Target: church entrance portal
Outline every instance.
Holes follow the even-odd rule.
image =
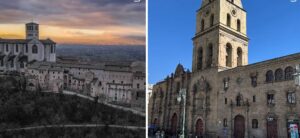
[[[177,115],[178,114],[174,113],[171,120],[171,133],[172,135],[176,135],[177,133]]]
[[[243,116],[239,115],[235,117],[234,120],[234,138],[244,138],[245,136],[245,118]]]
[[[267,138],[278,138],[277,133],[277,121],[276,119],[272,117],[268,117],[267,120]]]
[[[198,119],[196,123],[196,127],[195,125],[196,129],[196,134],[197,138],[202,138],[204,134],[204,125],[202,119]]]

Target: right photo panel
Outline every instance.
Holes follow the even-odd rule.
[[[153,138],[299,138],[300,98],[300,49],[299,44],[300,32],[300,2],[296,0],[273,1],[269,0],[257,1],[235,0],[176,0],[151,0],[148,4],[149,9],[148,16],[148,54],[148,91],[147,96],[148,118],[148,137]]]

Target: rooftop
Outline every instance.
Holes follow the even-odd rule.
[[[0,43],[11,44],[25,44],[29,43],[32,39],[6,39],[0,38]],[[39,41],[44,44],[56,44],[54,41],[48,38],[49,39],[39,40]]]

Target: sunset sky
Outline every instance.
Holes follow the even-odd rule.
[[[0,0],[0,38],[25,38],[25,23],[31,22],[32,20],[40,24],[40,39],[51,38],[59,44],[78,44],[101,45],[145,45],[145,0],[137,3],[132,0]]]

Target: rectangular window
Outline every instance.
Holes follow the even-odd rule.
[[[223,121],[223,127],[227,127],[228,126],[226,117]]]
[[[137,91],[136,95],[136,99],[137,101],[139,97],[139,93]]]
[[[295,92],[291,92],[293,93],[288,93],[287,98],[288,103],[291,104],[295,104],[296,102],[296,96]]]
[[[16,44],[16,52],[19,52],[18,44]]]
[[[267,104],[270,105],[274,105],[275,103],[274,98],[274,94],[267,94]]]
[[[227,104],[227,98],[225,98],[225,104]]]
[[[140,87],[140,85],[138,83],[137,86],[138,90]]]
[[[26,43],[25,48],[26,53],[28,53],[28,45]]]
[[[2,57],[1,62],[1,66],[4,66],[4,59]]]
[[[52,54],[53,52],[53,45],[50,45],[50,49],[52,50],[50,50]]]
[[[256,102],[256,96],[254,94],[253,98],[253,102]]]

